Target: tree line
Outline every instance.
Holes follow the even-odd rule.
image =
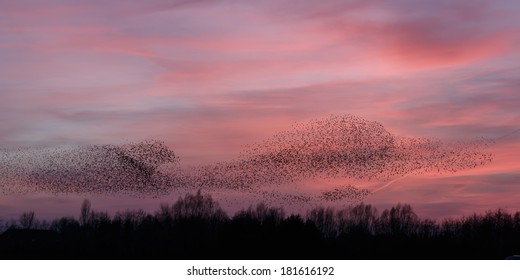
[[[23,213],[17,222],[4,224],[4,232],[0,237],[0,258],[7,259],[502,259],[508,256],[520,253],[520,212],[510,213],[500,209],[470,216],[440,221],[418,217],[409,204],[398,204],[381,212],[371,205],[363,203],[340,209],[320,207],[308,211],[306,215],[286,214],[282,208],[269,206],[263,203],[241,210],[230,217],[210,195],[199,193],[188,194],[172,204],[164,204],[153,214],[140,210],[129,210],[117,213],[112,217],[105,212],[93,210],[89,201],[85,199],[80,209],[79,219],[64,217],[50,221],[39,221],[32,212]]]

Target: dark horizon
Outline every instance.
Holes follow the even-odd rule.
[[[18,222],[0,231],[0,259],[238,259],[444,259],[502,259],[520,252],[520,240],[516,237],[520,232],[520,212],[508,213],[500,209],[481,215],[438,221],[417,216],[410,205],[402,203],[381,211],[370,205],[363,203],[341,209],[325,208],[314,208],[304,216],[288,214],[281,208],[267,206],[262,203],[241,210],[229,217],[210,196],[199,193],[184,196],[172,204],[163,204],[152,214],[139,210],[128,210],[112,216],[94,209],[88,200],[83,201],[78,219],[65,217],[51,221],[42,221],[37,219],[34,212],[26,212],[21,215]]]

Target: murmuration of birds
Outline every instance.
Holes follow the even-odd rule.
[[[492,154],[486,149],[495,143],[492,139],[479,138],[471,140],[447,141],[433,138],[399,137],[387,131],[381,124],[351,115],[334,115],[295,125],[290,129],[278,133],[267,139],[248,145],[235,160],[187,168],[182,167],[176,154],[161,141],[152,140],[136,143],[117,145],[97,145],[55,148],[0,150],[0,192],[37,192],[114,195],[124,194],[161,197],[177,190],[237,191],[250,194],[262,200],[290,203],[333,202],[359,202],[374,192],[357,188],[351,185],[344,185],[316,193],[286,190],[287,186],[297,185],[305,181],[320,179],[340,179],[389,181],[393,178],[414,174],[435,173],[451,173],[484,165],[492,161]],[[280,186],[280,191],[271,189]]]
[[[343,186],[335,188],[331,190],[325,191],[322,192],[320,198],[326,201],[341,201],[346,199],[350,202],[360,202],[367,196],[371,194],[370,190],[364,189],[359,189],[350,185],[346,185],[348,186]]]

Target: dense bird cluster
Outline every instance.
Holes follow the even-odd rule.
[[[359,201],[372,193],[367,190],[361,190],[349,185],[316,194],[270,191],[265,188],[294,185],[310,179],[325,179],[340,178],[356,180],[389,180],[396,177],[427,172],[454,172],[488,163],[493,156],[484,149],[494,142],[484,139],[468,141],[449,142],[428,138],[400,138],[385,130],[381,124],[350,115],[342,115],[318,119],[295,125],[292,129],[278,133],[270,138],[247,147],[236,160],[189,168],[180,168],[178,156],[163,143],[158,141],[147,141],[134,144],[35,149],[21,149],[0,152],[0,186],[2,191],[44,191],[56,193],[88,193],[111,194],[126,193],[147,196],[161,196],[180,189],[205,189],[213,191],[238,191],[260,196],[263,200],[307,203],[311,201]],[[172,172],[163,172],[161,168],[165,166]]]
[[[348,186],[344,186],[328,191],[322,191],[320,198],[323,200],[328,201],[332,201],[332,202],[340,200],[346,200],[352,202],[359,202],[363,200],[367,196],[371,194],[370,190],[364,189],[359,189],[349,185]]]
[[[303,178],[327,178],[380,179],[386,180],[396,176],[401,176],[412,173],[434,172],[455,172],[459,170],[478,166],[491,161],[492,155],[483,150],[493,142],[483,139],[479,139],[471,141],[447,142],[429,138],[399,138],[385,130],[381,124],[367,121],[355,116],[348,115],[344,116],[332,116],[328,118],[315,120],[297,126],[292,130],[282,132],[265,141],[252,145],[242,156],[244,164],[251,162],[272,174],[276,174],[278,178],[299,180]]]
[[[159,193],[166,194],[173,180],[157,170],[160,165],[178,162],[178,158],[164,143],[157,141],[145,141],[137,144],[111,145],[95,145],[83,147],[52,148],[38,149],[19,149],[15,151],[3,152],[1,161],[4,168],[0,170],[3,179],[3,185],[10,184],[18,184],[17,190],[30,190],[45,191],[55,193],[88,193],[111,194],[126,192],[132,194]]]

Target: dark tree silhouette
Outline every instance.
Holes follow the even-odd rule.
[[[30,211],[30,212],[23,212],[19,219],[20,226],[24,229],[32,229],[35,225],[35,215],[34,211]]]
[[[268,224],[273,225],[277,225],[283,221],[285,214],[282,208],[273,208],[269,207],[264,203],[259,203],[255,207],[251,206],[246,210],[242,210],[237,213],[234,217],[234,219],[248,219],[257,221],[261,224],[265,225]]]
[[[86,225],[88,222],[91,212],[91,204],[89,200],[87,199],[85,199],[82,204],[81,206],[80,215],[80,221],[81,225]]]
[[[202,195],[200,190],[194,195],[188,194],[183,198],[181,198],[172,206],[171,211],[174,219],[185,219],[192,218],[199,219],[218,220],[222,220],[227,219],[227,215],[220,207],[218,203],[214,201],[210,195]]]
[[[370,205],[366,205],[362,203],[361,204],[338,211],[337,216],[338,224],[338,228],[341,234],[354,234],[369,235],[373,235],[375,232],[376,223],[378,218],[377,213],[377,209]]]
[[[319,207],[308,212],[306,216],[292,215],[286,217],[282,208],[270,207],[263,203],[240,210],[230,219],[209,194],[203,194],[199,191],[179,198],[173,205],[163,204],[155,214],[151,215],[142,210],[130,210],[118,212],[112,217],[106,213],[92,210],[88,199],[83,202],[79,219],[64,217],[48,222],[38,222],[33,211],[23,213],[18,221],[11,221],[7,230],[0,235],[0,258],[41,259],[291,259],[501,259],[520,253],[520,212],[509,213],[501,209],[454,219],[446,219],[440,222],[430,219],[420,219],[409,204],[398,204],[379,213],[372,205],[360,204],[339,209]]]
[[[394,235],[410,234],[414,232],[418,221],[418,217],[417,216],[410,205],[406,204],[400,204],[400,203],[389,210],[384,210],[381,215],[378,223],[380,228],[379,229],[382,233]]]
[[[335,217],[335,212],[333,208],[328,208],[318,207],[320,208],[315,208],[310,211],[307,216],[309,221],[312,222],[323,235],[326,238],[335,238],[338,233],[337,230],[338,229]]]
[[[80,223],[73,218],[74,217],[63,217],[52,222],[49,228],[57,232],[62,233],[78,232],[80,229]]]

